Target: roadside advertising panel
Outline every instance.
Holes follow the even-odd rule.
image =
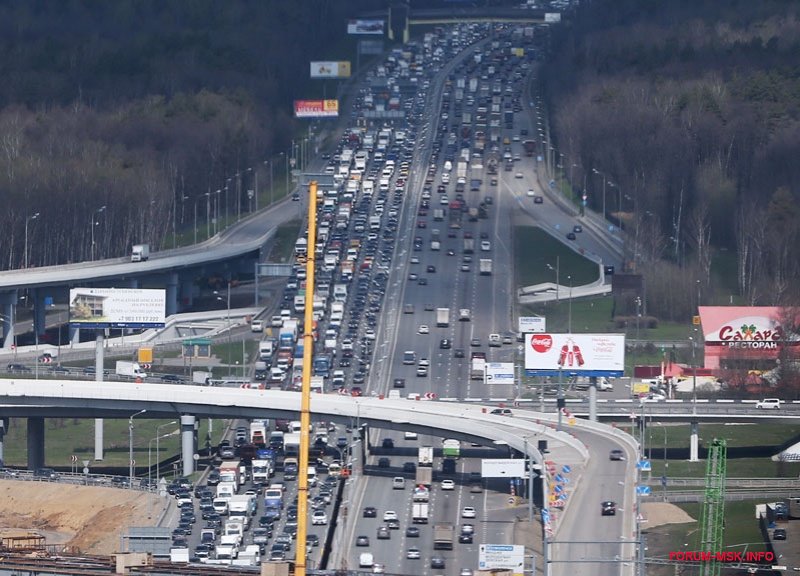
[[[522,478],[526,477],[525,466],[525,459],[481,459],[481,474],[482,478]]]
[[[559,13],[545,13],[545,23],[559,23],[561,20],[561,14]]]
[[[310,64],[310,74],[311,78],[349,78],[351,75],[351,63],[348,61],[312,61]]]
[[[522,576],[524,567],[524,551],[525,547],[521,545],[480,544],[479,547],[479,569],[484,570],[499,569],[512,571],[515,576]]]
[[[347,33],[353,35],[360,34],[373,35],[384,35],[385,21],[383,20],[348,20]]]
[[[524,316],[518,318],[518,331],[521,333],[538,333],[546,331],[546,317],[528,317]]]
[[[326,100],[295,100],[294,105],[295,117],[300,118],[327,117],[338,117],[338,100],[332,99]]]
[[[74,327],[103,329],[110,328],[163,328],[165,324],[165,290],[153,289],[80,288],[72,288],[70,292],[69,324]]]
[[[486,363],[486,384],[514,384],[514,367],[513,363],[507,362],[503,363],[495,362]]]
[[[556,375],[560,371],[567,375],[584,376],[606,376],[621,377],[624,372],[625,336],[621,334],[564,334],[537,333],[525,335],[525,364],[526,374],[533,376],[541,375],[550,376]]]

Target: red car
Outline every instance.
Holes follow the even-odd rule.
[[[363,392],[361,387],[355,386],[351,388],[350,392],[351,396],[356,397],[358,397],[363,396]]]

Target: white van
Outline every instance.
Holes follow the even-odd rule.
[[[405,489],[405,478],[403,477],[397,476],[399,477],[394,477],[392,481],[392,488],[394,489],[398,489],[402,490]]]
[[[374,562],[373,553],[361,553],[359,557],[359,568],[369,568],[373,567]]]
[[[317,482],[317,474],[315,466],[307,466],[307,475],[308,487],[312,487],[316,486]]]

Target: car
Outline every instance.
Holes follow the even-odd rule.
[[[375,574],[384,574],[385,572],[385,565],[380,563],[374,563],[372,573]]]
[[[440,484],[441,489],[444,490],[451,491],[455,489],[455,484],[453,480],[449,479],[443,479]]]
[[[780,409],[782,401],[776,398],[765,398],[756,403],[756,408],[761,409]]]
[[[491,249],[491,245],[490,241],[486,240],[483,240],[480,247],[481,251],[490,251]]]
[[[601,504],[601,516],[614,515],[616,514],[616,503],[612,501],[603,501]]]
[[[777,528],[773,530],[773,535],[772,539],[775,540],[786,540],[787,538],[787,534],[785,529],[781,528]]]
[[[480,339],[476,338],[472,338],[474,339],[471,339],[470,344],[473,347],[479,347],[481,346],[481,342]]]
[[[410,262],[412,264],[418,264],[419,262],[419,258],[415,256],[413,257],[411,257]]]
[[[580,225],[574,225],[573,230],[574,233],[581,233],[582,231],[582,226]]]
[[[389,449],[395,448],[394,447],[394,443],[393,439],[389,438],[383,438],[382,441],[382,448]]]
[[[422,286],[427,285],[427,278],[423,277],[420,277],[418,280],[418,285]]]
[[[370,545],[370,541],[368,536],[364,535],[360,535],[358,536],[357,536],[355,545],[358,547],[367,547]]]
[[[419,377],[427,377],[428,375],[428,367],[424,366],[418,366],[416,372],[416,376]]]
[[[476,511],[474,507],[468,506],[466,506],[462,508],[461,515],[462,518],[476,518]]]
[[[388,527],[386,526],[381,526],[377,528],[377,539],[390,539],[391,537],[391,533]]]
[[[474,534],[475,530],[475,528],[473,524],[467,523],[465,523],[461,525],[461,533],[464,534]]]
[[[609,459],[612,461],[622,461],[624,458],[624,454],[623,450],[619,449],[614,449],[610,451]]]
[[[429,326],[424,324],[420,324],[418,328],[418,334],[429,334]]]
[[[392,520],[398,520],[398,513],[392,510],[388,510],[384,513],[383,517],[383,521],[386,522]]]
[[[435,308],[433,304],[431,303],[426,303],[424,307],[425,311],[433,311]]]
[[[405,304],[403,309],[403,313],[406,314],[413,314],[415,309],[413,304]]]
[[[418,279],[418,275],[415,273],[410,273],[408,276],[408,280],[411,281],[417,281]]]
[[[532,189],[528,189],[527,194],[528,197],[535,197],[535,191]]]
[[[576,240],[576,237],[575,233],[571,232],[569,232],[566,236],[568,240]]]
[[[535,196],[534,199],[534,203],[537,204],[543,204],[543,196]]]
[[[377,516],[377,509],[373,507],[369,506],[363,508],[362,516],[365,518],[376,518]]]
[[[430,567],[434,569],[445,569],[445,558],[438,556],[433,556],[430,561]]]
[[[454,358],[463,358],[465,357],[465,353],[463,349],[459,348],[454,350]]]
[[[350,395],[354,397],[358,397],[363,396],[363,389],[359,386],[353,386],[350,390]]]
[[[436,271],[436,267],[433,265],[428,265],[426,269],[427,272],[430,273],[435,273]]]
[[[393,381],[393,388],[405,388],[405,379],[403,378],[395,378]]]
[[[471,569],[467,568],[462,568],[459,573],[459,576],[471,576],[473,575],[473,571]]]
[[[307,547],[312,546],[312,547],[319,546],[320,540],[319,541],[319,536],[316,534],[307,534],[306,537],[306,543]]]
[[[511,410],[507,408],[495,408],[497,409],[493,409],[490,413],[493,415],[513,416],[513,414]]]
[[[473,534],[469,534],[461,533],[458,538],[458,542],[464,544],[472,544],[473,542]]]
[[[407,432],[404,432],[404,439],[407,440],[417,440],[418,436],[416,432],[409,431],[405,431]]]
[[[403,471],[404,472],[408,473],[412,473],[416,472],[416,464],[413,462],[405,462],[402,467]]]
[[[449,339],[445,338],[440,340],[439,347],[441,349],[450,349],[451,347],[451,342]]]
[[[407,559],[419,559],[421,558],[421,554],[420,549],[415,547],[412,547],[407,550],[407,554],[406,555]]]
[[[381,457],[378,461],[378,467],[381,468],[388,468],[391,466],[391,462],[389,458],[385,457]]]

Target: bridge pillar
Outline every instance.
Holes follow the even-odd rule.
[[[80,341],[80,329],[75,325],[69,325],[69,340],[70,344],[78,344]]]
[[[29,470],[35,470],[44,466],[45,462],[45,421],[43,417],[29,417],[27,420],[27,465]]]
[[[695,420],[690,423],[690,456],[689,461],[694,462],[699,461],[699,422]]]
[[[2,314],[0,317],[0,323],[3,329],[3,338],[2,347],[6,349],[15,345],[15,314],[18,297],[17,290],[0,293],[0,305],[2,305]]]
[[[589,421],[596,422],[597,420],[597,379],[592,377],[589,389]]]
[[[192,415],[182,415],[180,419],[181,431],[182,460],[183,464],[183,476],[187,477],[194,472],[195,464],[194,455],[195,457],[195,427],[196,417]]]
[[[42,335],[46,332],[46,307],[44,290],[40,289],[32,289],[33,301],[33,325],[34,335],[38,337]]]
[[[166,285],[166,316],[168,317],[177,313],[178,311],[178,287],[179,281],[177,273],[172,273],[167,276]]]
[[[194,284],[191,278],[186,277],[181,281],[180,286],[181,308],[182,309],[193,306],[194,288]]]
[[[8,429],[9,424],[9,420],[7,419],[0,418],[0,467],[4,467],[4,437]]]

